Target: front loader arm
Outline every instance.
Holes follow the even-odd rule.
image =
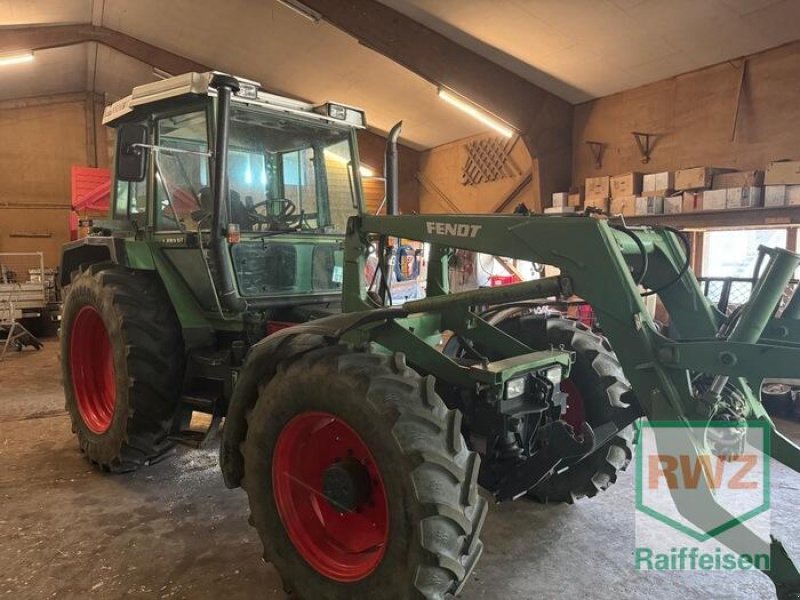
[[[351,219],[345,244],[345,310],[356,311],[371,307],[364,293],[363,266],[372,236],[390,236],[432,243],[428,280],[429,299],[418,302],[421,310],[445,312],[467,300],[462,294],[447,295],[447,248],[457,248],[551,265],[559,268],[579,296],[586,300],[592,307],[631,384],[645,415],[652,421],[671,421],[685,424],[685,445],[695,457],[706,449],[693,437],[688,426],[691,420],[711,421],[725,408],[719,390],[734,389],[744,401],[741,417],[763,423],[770,428],[776,458],[797,471],[800,467],[800,448],[777,432],[747,381],[760,382],[763,377],[796,376],[800,357],[800,300],[789,302],[796,309],[777,319],[775,315],[781,294],[800,262],[800,255],[782,250],[769,251],[770,261],[755,289],[750,302],[730,331],[727,340],[716,339],[724,318],[703,295],[677,234],[665,227],[614,230],[607,221],[593,218],[508,215],[416,215],[383,217],[367,215]],[[780,593],[800,587],[800,573],[777,541],[763,543],[774,557],[770,576]],[[644,303],[633,273],[638,273],[643,287],[656,291],[669,314],[678,339],[670,340],[661,336]],[[696,499],[677,493],[674,498],[679,511],[698,526],[727,515],[706,486],[705,511],[694,510]],[[713,379],[708,392],[698,393],[692,381],[700,374]],[[715,537],[736,551],[742,544],[723,531]],[[506,286],[504,294],[520,293],[529,283]]]

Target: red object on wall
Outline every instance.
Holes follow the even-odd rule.
[[[111,187],[111,173],[109,169],[78,166],[72,166],[71,173],[71,198],[70,231],[72,240],[77,239],[78,220],[81,215],[85,216],[89,213],[95,216],[108,214],[110,205]]]

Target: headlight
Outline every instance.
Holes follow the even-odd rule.
[[[524,377],[514,379],[510,380],[506,383],[506,399],[511,399],[516,398],[524,394],[525,390],[525,386],[526,378]]]
[[[563,371],[561,366],[555,366],[546,370],[545,373],[546,378],[555,385],[558,385],[562,380],[562,375]]]

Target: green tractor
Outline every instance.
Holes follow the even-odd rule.
[[[702,295],[678,233],[661,227],[632,229],[588,216],[490,215],[397,215],[396,127],[388,137],[386,217],[364,214],[355,132],[366,125],[362,111],[340,104],[312,105],[264,93],[257,83],[217,73],[193,73],[142,86],[106,110],[105,121],[118,133],[112,220],[96,234],[64,247],[60,274],[66,293],[62,325],[62,355],[66,402],[82,451],[95,465],[112,472],[131,471],[165,457],[175,442],[201,443],[223,426],[220,462],[226,484],[248,492],[252,522],[289,592],[306,599],[401,598],[446,599],[459,593],[483,551],[479,536],[488,508],[480,487],[499,502],[524,496],[543,502],[569,502],[605,491],[632,459],[633,426],[638,419],[769,424],[773,457],[798,471],[800,450],[774,429],[754,392],[764,377],[795,377],[800,353],[800,295],[775,312],[800,255],[764,248],[765,270],[747,307],[730,318],[718,313]],[[448,271],[455,247],[558,266],[561,275],[500,287],[449,294]],[[426,298],[392,305],[391,274],[397,237],[429,243]],[[800,576],[778,540],[763,542],[772,558],[769,573],[781,598],[797,598]],[[546,309],[551,300],[575,294],[592,303],[604,335]],[[663,337],[645,308],[639,289],[659,294],[679,335]],[[682,514],[699,525],[709,516],[674,494]],[[697,456],[706,446],[685,427],[686,448]],[[195,411],[210,415],[204,433],[191,429]],[[365,279],[365,262],[377,261],[376,277]],[[706,504],[722,512],[708,486]],[[719,536],[735,550],[739,541]]]

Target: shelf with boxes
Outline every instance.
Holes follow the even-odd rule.
[[[778,207],[764,207],[729,209],[689,212],[640,215],[624,217],[627,224],[662,224],[684,229],[744,228],[757,228],[796,225],[800,225],[800,206],[782,206]]]
[[[585,180],[585,208],[593,208],[608,214],[630,217],[707,213],[711,214],[731,210],[735,211],[765,208],[800,207],[800,161],[777,161],[769,164],[766,171],[758,170],[738,171],[734,169],[713,167],[698,167],[647,174],[632,172],[611,176],[590,177]],[[545,212],[573,212],[579,209],[579,192],[553,194],[553,207]],[[770,217],[762,214],[753,217],[756,222]],[[791,214],[778,212],[791,220],[795,211]]]

